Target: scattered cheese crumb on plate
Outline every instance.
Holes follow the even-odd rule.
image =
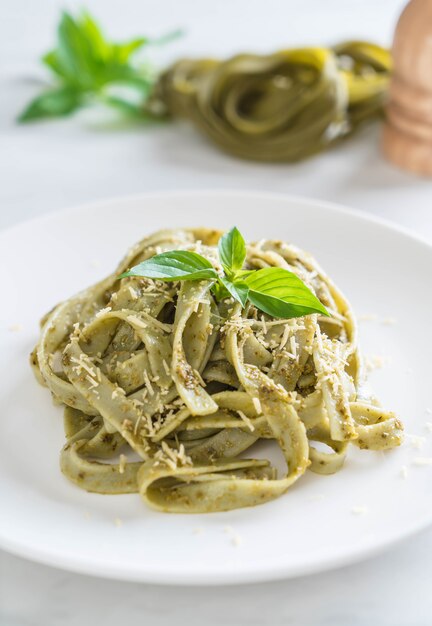
[[[124,473],[126,465],[127,459],[127,458],[124,454],[120,454],[119,461],[119,473],[122,474]]]
[[[236,547],[240,546],[242,542],[242,538],[231,526],[227,525],[223,527],[223,532],[229,535],[231,540],[232,545]]]
[[[409,440],[412,447],[416,449],[421,449],[426,441],[426,438],[422,436],[406,434],[406,436]]]
[[[371,355],[365,359],[366,369],[370,372],[376,369],[380,369],[389,364],[391,360],[389,356],[375,355]]]
[[[366,506],[360,505],[356,505],[358,506],[353,506],[351,509],[351,513],[355,515],[363,515],[367,513],[368,512],[368,508]]]
[[[321,501],[325,499],[325,495],[323,494],[317,494],[312,496],[311,496],[307,499],[311,502],[314,502]]]
[[[413,465],[422,466],[432,466],[432,457],[416,457],[412,459],[412,463]]]

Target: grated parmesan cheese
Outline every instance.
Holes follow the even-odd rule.
[[[223,531],[225,533],[229,535],[230,535],[231,542],[233,546],[237,547],[241,545],[242,541],[242,539],[240,535],[236,532],[234,530],[231,526],[227,525],[228,526],[224,526]]]
[[[241,410],[237,410],[237,412],[241,418],[252,432],[255,430],[255,427],[252,422]]]
[[[153,396],[155,392],[152,386],[148,375],[147,370],[144,370],[143,376],[145,385],[147,389],[150,396]]]
[[[10,326],[9,327],[9,331],[14,332],[18,332],[22,331],[22,327],[23,328],[21,324],[14,324]]]
[[[113,400],[117,397],[122,395],[125,396],[126,394],[125,390],[117,385],[115,389],[113,391],[111,395],[111,397]]]
[[[135,290],[134,290],[132,286],[129,285],[128,288],[129,294],[130,292],[131,297],[133,300],[137,300],[138,299],[138,295]]]
[[[252,400],[254,407],[258,415],[261,415],[262,413],[262,409],[260,401],[257,397],[253,397]]]
[[[133,432],[135,436],[137,435],[140,423],[142,419],[142,417],[143,416],[139,415],[134,427],[134,431]]]
[[[390,363],[390,357],[386,356],[378,355],[372,355],[366,359],[365,364],[366,364],[366,368],[369,372],[378,369],[382,368]]]
[[[95,316],[96,318],[100,318],[101,317],[107,313],[111,312],[112,308],[109,306],[106,307],[101,309],[97,312]]]
[[[360,315],[357,317],[358,321],[373,321],[377,320],[378,316],[375,314],[362,314],[364,315]]]
[[[412,464],[418,466],[427,466],[431,465],[432,467],[432,457],[416,457],[412,459]]]
[[[119,463],[119,473],[122,474],[124,473],[127,460],[127,458],[124,454],[120,454]]]
[[[83,368],[92,378],[96,378],[97,374],[96,370],[92,366],[93,364],[88,356],[83,353],[81,353],[79,360],[73,356],[70,358],[71,362],[78,364],[73,369],[78,375]]]
[[[164,441],[162,441],[161,447],[154,456],[155,461],[154,466],[158,466],[162,463],[169,467],[170,469],[175,470],[179,466],[192,466],[193,464],[192,459],[186,455],[184,446],[182,443],[177,450],[172,448]]]
[[[406,436],[410,439],[411,446],[416,449],[421,449],[423,445],[426,441],[426,438],[422,436],[414,435],[407,434]]]
[[[90,384],[92,389],[97,388],[95,387],[99,386],[99,382],[91,377],[91,376],[87,374],[85,377],[85,378],[89,383]]]
[[[284,329],[284,330],[281,341],[279,347],[280,350],[282,350],[286,344],[289,338],[290,333],[290,329],[291,330],[289,325],[286,325]]]
[[[321,501],[325,499],[325,495],[323,494],[318,494],[311,496],[307,499],[311,502]]]
[[[292,354],[294,359],[297,360],[298,355],[297,350],[297,344],[294,335],[290,337],[290,345]]]
[[[141,328],[147,328],[147,324],[142,320],[136,316],[134,315],[128,315],[126,318],[130,323],[135,325]]]

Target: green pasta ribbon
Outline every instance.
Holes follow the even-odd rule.
[[[352,41],[329,48],[304,48],[281,51],[268,56],[241,54],[225,61],[211,59],[178,61],[160,77],[146,106],[147,110],[170,116],[188,119],[212,141],[225,151],[235,156],[258,161],[295,162],[317,153],[352,134],[362,122],[380,115],[387,91],[391,67],[391,59],[389,51],[370,42]]]

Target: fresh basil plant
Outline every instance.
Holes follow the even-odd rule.
[[[316,313],[328,316],[326,308],[299,277],[284,268],[270,267],[257,270],[244,270],[243,266],[246,258],[246,243],[238,229],[234,227],[220,238],[218,245],[218,251],[223,273],[218,273],[209,260],[196,252],[181,250],[168,251],[154,256],[144,261],[123,274],[118,278],[131,277],[143,277],[165,281],[200,280],[208,280],[213,281],[212,290],[218,300],[231,296],[244,307],[248,301],[265,313],[276,318],[294,318]]]

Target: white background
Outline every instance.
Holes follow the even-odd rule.
[[[0,0],[0,228],[45,212],[105,197],[164,189],[228,188],[278,191],[337,201],[399,222],[432,240],[432,182],[398,171],[384,161],[379,150],[379,126],[369,127],[348,143],[298,166],[249,164],[219,153],[186,124],[151,127],[88,114],[64,121],[18,126],[13,119],[30,98],[37,93],[46,76],[35,61],[52,44],[54,27],[63,3],[53,0]],[[141,622],[155,626],[174,624],[193,626],[287,625],[300,626],[429,626],[432,622],[432,530],[368,562],[322,575],[271,584],[211,589],[160,587],[99,580],[59,571],[0,553],[0,626],[83,626]],[[139,34],[157,35],[182,26],[187,35],[167,48],[154,51],[151,56],[161,65],[181,55],[225,55],[238,51],[268,51],[292,45],[330,43],[349,38],[369,38],[388,45],[403,2],[397,0],[153,0],[88,0],[86,4],[112,36],[120,39]],[[69,8],[82,6],[82,2],[68,2]],[[203,222],[209,219],[203,206]]]

